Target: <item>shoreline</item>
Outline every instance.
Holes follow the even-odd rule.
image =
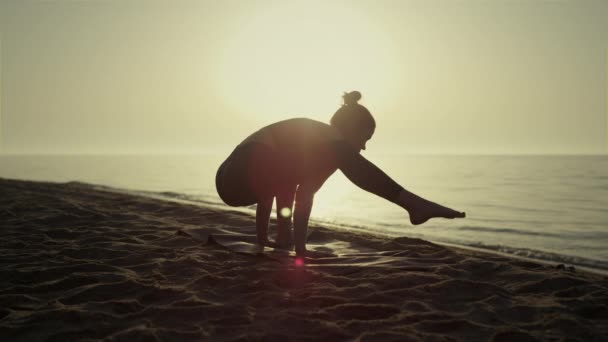
[[[83,182],[69,182],[67,183],[79,184],[93,189],[118,193],[128,195],[143,196],[163,201],[170,201],[182,204],[193,205],[201,205],[221,210],[230,211],[236,211],[249,214],[253,219],[255,216],[255,209],[249,208],[230,207],[224,204],[201,200],[199,199],[194,200],[185,195],[177,193],[173,193],[167,194],[144,190],[132,189],[123,189],[110,186]],[[563,260],[555,260],[529,257],[513,253],[509,253],[494,249],[434,240],[430,240],[424,239],[432,243],[447,247],[480,253],[485,253],[493,255],[513,258],[525,261],[534,262],[553,267],[573,267],[578,271],[586,272],[604,276],[608,276],[608,269],[604,269],[581,264],[568,262]],[[357,227],[346,225],[340,225],[311,218],[311,225],[314,226],[337,230],[341,232],[355,232],[381,238],[392,239],[398,237],[387,234],[382,234],[368,231],[363,227]],[[562,259],[582,258],[577,256],[553,254]],[[536,252],[549,253],[536,250],[530,250]],[[58,184],[66,184],[64,183],[50,182]],[[7,180],[20,180],[4,178]],[[585,259],[589,261],[596,261],[591,259]]]
[[[596,273],[567,271],[533,261],[452,247],[408,237],[389,238],[370,233],[332,229],[312,223],[309,244],[313,250],[335,252],[336,257],[307,260],[303,268],[294,264],[292,252],[255,249],[252,216],[238,211],[150,198],[146,196],[102,190],[79,182],[57,183],[0,179],[1,260],[0,265],[0,338],[10,340],[126,338],[245,340],[287,339],[300,340],[434,340],[551,340],[567,338],[584,341],[598,341],[608,334],[608,278]]]

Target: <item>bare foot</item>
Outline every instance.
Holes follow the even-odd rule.
[[[416,205],[411,207],[408,211],[410,216],[410,220],[413,225],[418,225],[424,223],[432,218],[446,218],[450,219],[457,218],[463,218],[466,216],[465,212],[459,212],[450,208],[448,208],[433,202],[427,200],[421,199],[420,203]]]

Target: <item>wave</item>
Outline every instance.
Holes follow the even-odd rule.
[[[438,244],[447,245],[459,248],[469,248],[485,252],[494,253],[546,263],[553,264],[565,264],[582,268],[595,273],[608,274],[608,261],[571,255],[562,254],[530,248],[509,246],[496,244],[488,244],[481,242],[470,242],[447,238],[431,239],[423,234],[419,234],[408,232],[407,234],[399,233],[399,237],[404,236],[424,239]],[[378,234],[393,238],[398,238],[394,234],[390,234],[362,225],[347,225],[329,221],[316,220],[313,222],[332,228],[352,230]],[[501,229],[469,226],[464,230],[472,230],[494,232],[500,231],[517,234],[532,235],[538,234],[534,232],[522,232],[514,229],[506,228]],[[565,238],[562,235],[549,233],[537,233],[543,236],[552,236],[558,238]]]
[[[461,226],[454,229],[458,230],[483,232],[494,233],[504,233],[517,235],[538,236],[553,237],[562,238],[564,234],[557,234],[549,232],[543,232],[525,231],[520,229],[508,228],[498,228],[475,226]]]
[[[477,243],[473,243],[465,244],[465,246],[485,250],[521,257],[528,259],[537,260],[551,263],[566,264],[588,268],[589,270],[604,273],[608,273],[608,261],[569,255],[559,254],[551,252],[526,248],[518,248],[509,246],[497,245],[490,245],[479,242]]]
[[[506,209],[515,211],[535,213],[554,213],[559,214],[562,212],[556,209],[538,208],[534,208],[517,206],[513,206],[501,204],[495,204],[475,202],[470,204],[477,207],[493,208],[498,209]]]

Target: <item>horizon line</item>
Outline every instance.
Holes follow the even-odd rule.
[[[8,151],[2,151],[0,148],[0,156],[112,156],[159,155],[197,155],[216,154],[229,149],[223,149],[199,151],[162,151],[158,152],[150,151],[126,151],[122,152],[114,151],[84,151],[80,152],[72,151],[51,151],[47,152],[39,151],[28,151],[24,152]],[[406,152],[389,151],[385,152],[372,152],[363,154],[382,155],[410,155],[414,156],[419,155],[454,156],[608,156],[608,152],[599,153],[585,152],[489,152]]]

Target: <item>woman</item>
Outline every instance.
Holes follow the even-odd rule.
[[[306,256],[306,233],[314,195],[330,175],[339,168],[348,179],[361,188],[396,204],[407,210],[412,224],[419,225],[434,217],[450,218],[465,217],[465,214],[429,201],[407,191],[359,153],[366,148],[366,143],[373,135],[376,125],[371,113],[363,106],[357,103],[361,97],[360,92],[354,91],[343,95],[344,103],[331,118],[330,125],[309,119],[299,118],[281,121],[262,128],[241,142],[219,168],[216,175],[216,187],[219,195],[225,203],[231,206],[244,206],[257,204],[256,217],[257,240],[262,246],[285,247],[289,245],[292,208],[296,256]],[[268,240],[268,225],[273,202],[276,197],[278,227],[276,242]]]

